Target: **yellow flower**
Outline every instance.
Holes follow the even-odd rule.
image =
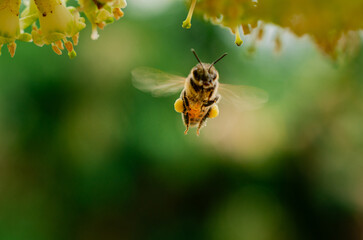
[[[20,32],[19,15],[19,11],[21,0],[0,0],[0,56],[1,54],[1,49],[4,44],[7,44],[10,53],[13,58],[15,54],[16,46],[15,40],[27,41],[31,41],[31,36],[28,34]]]
[[[106,24],[113,23],[115,19],[117,20],[124,15],[121,9],[127,6],[126,0],[79,0],[80,5],[82,10],[90,21],[92,25],[92,33],[91,38],[94,40],[98,39],[99,36],[97,28],[103,29]]]
[[[62,1],[58,0],[31,0],[31,4],[35,4],[37,8],[40,27],[39,29],[34,23],[32,33],[34,43],[39,46],[48,45],[52,45],[53,51],[61,56],[63,48],[63,41],[68,53],[69,57],[72,58],[76,56],[72,42],[66,38],[72,38],[74,45],[78,44],[79,31],[81,31],[85,26],[84,19],[80,17],[79,13],[77,12],[75,8],[71,7],[66,8]]]
[[[335,58],[337,53],[337,47],[341,41],[353,41],[353,39],[346,39],[356,35],[346,34],[350,31],[356,31],[363,28],[363,0],[322,0],[318,1],[312,0],[296,0],[292,1],[284,0],[200,0],[187,0],[190,4],[190,8],[187,19],[183,22],[183,27],[189,28],[191,25],[191,20],[194,9],[197,14],[201,14],[213,23],[227,27],[236,35],[236,44],[240,45],[242,42],[239,29],[243,29],[243,34],[248,34],[257,27],[257,22],[271,23],[290,30],[299,36],[309,34],[322,51]],[[280,39],[275,39],[276,49],[280,48],[281,43]],[[259,33],[255,35],[260,37],[263,31],[259,26]]]
[[[79,32],[86,27],[84,18],[80,17],[79,11],[83,11],[90,21],[92,25],[92,39],[97,39],[98,35],[97,28],[103,28],[106,24],[111,23],[120,18],[124,15],[121,9],[127,6],[126,0],[78,0],[74,1],[62,0],[24,0],[25,7],[20,13],[21,0],[0,0],[0,56],[1,54],[1,47],[6,43],[12,57],[14,56],[16,47],[15,40],[27,41],[28,42],[32,41],[37,45],[41,47],[44,45],[51,45],[54,52],[61,56],[62,50],[66,49],[70,58],[75,57],[74,45],[78,45]],[[65,5],[72,2],[74,7]],[[24,33],[30,28],[31,33]]]
[[[183,23],[184,28],[191,28],[191,19],[195,8],[198,13],[202,13],[206,19],[210,20],[215,24],[219,24],[223,26],[228,27],[235,36],[235,42],[239,47],[243,42],[240,35],[240,28],[244,29],[243,30],[244,34],[249,34],[252,28],[257,28],[257,21],[253,15],[257,6],[257,2],[250,0],[229,0],[225,1],[221,0],[200,0],[197,4],[197,0],[191,0],[189,12],[187,18]]]

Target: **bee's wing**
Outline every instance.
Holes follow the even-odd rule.
[[[146,92],[151,92],[153,96],[158,97],[171,95],[175,93],[180,91],[184,86],[185,78],[178,76],[166,73],[156,69],[144,67],[134,69],[132,72],[133,80],[133,85],[140,90]]]
[[[220,84],[219,87],[219,92],[222,97],[222,104],[223,102],[231,104],[235,107],[240,110],[252,110],[257,109],[261,106],[268,101],[268,94],[264,90],[257,88],[249,86],[242,85]]]

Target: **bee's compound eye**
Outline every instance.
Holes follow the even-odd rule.
[[[197,70],[195,70],[197,69],[193,70],[193,74],[194,78],[199,79],[199,75]]]

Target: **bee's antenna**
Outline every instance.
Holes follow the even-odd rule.
[[[210,71],[211,67],[223,58],[228,54],[226,53],[224,53],[224,54],[212,63],[209,68],[208,71]]]
[[[195,50],[192,48],[191,50],[200,64],[202,65],[202,63],[197,54]]]
[[[205,71],[204,67],[196,52],[193,48],[191,50],[197,59],[200,64],[204,70]]]

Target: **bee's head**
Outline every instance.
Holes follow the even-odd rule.
[[[196,83],[201,86],[203,85],[205,87],[209,87],[213,86],[219,75],[217,70],[216,70],[214,66],[211,66],[211,64],[203,63],[199,64],[197,64],[192,70],[192,74]]]
[[[207,87],[211,87],[215,85],[215,81],[217,81],[219,74],[214,65],[216,63],[220,60],[225,56],[227,55],[226,53],[222,55],[222,56],[212,63],[210,64],[201,62],[194,49],[192,49],[192,51],[197,59],[199,63],[193,68],[191,72],[193,76],[196,83],[201,86]]]

